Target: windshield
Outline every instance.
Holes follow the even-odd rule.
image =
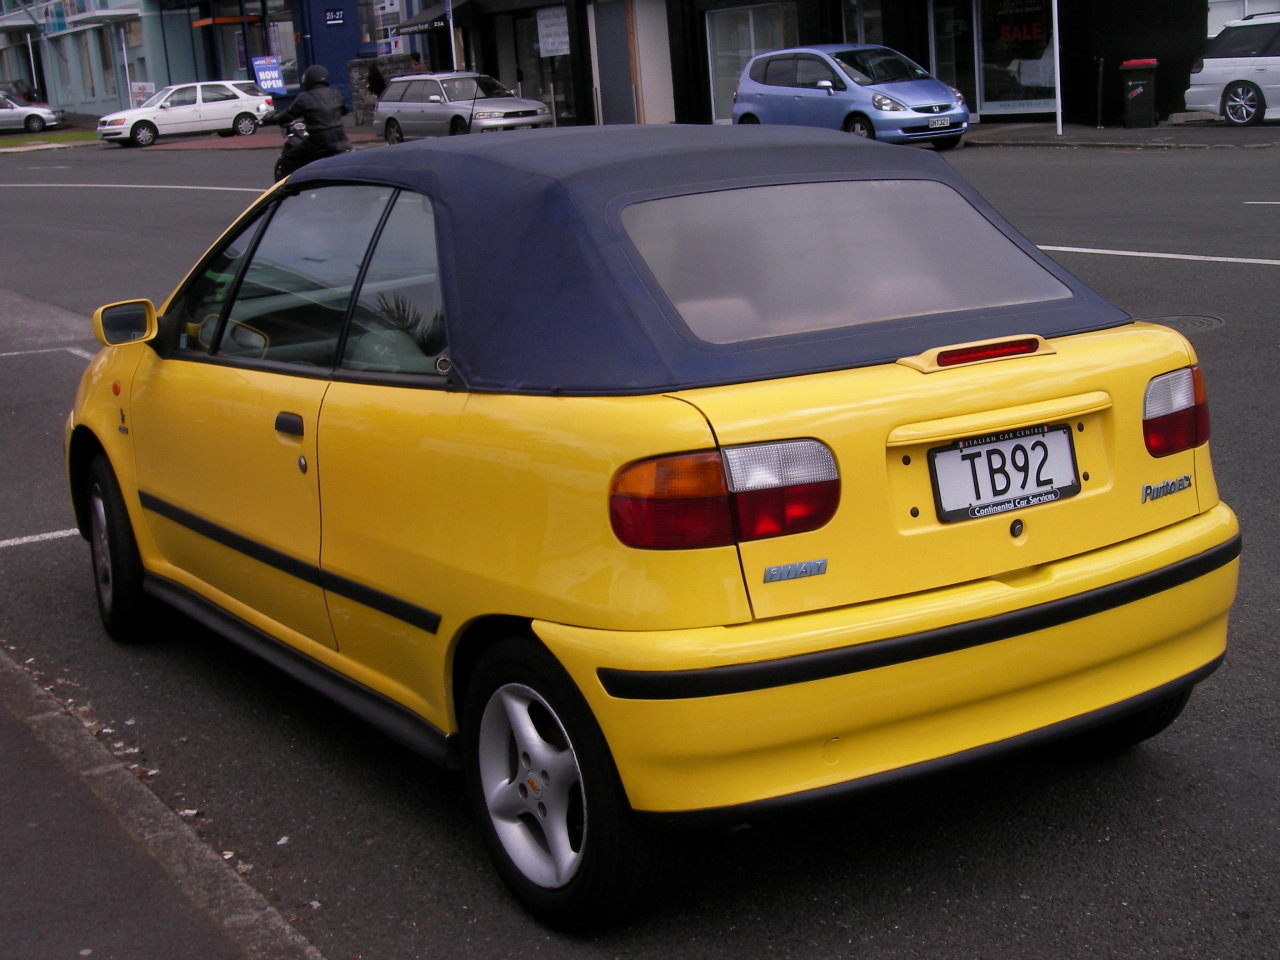
[[[162,88],[141,104],[141,107],[156,107],[176,88],[172,86]]]
[[[475,77],[466,77],[441,80],[448,100],[453,101],[513,96],[514,94],[492,77],[483,75]]]
[[[622,224],[658,283],[691,331],[705,342],[725,344],[878,323],[898,319],[1066,299],[1072,292],[946,184],[929,180],[859,180],[762,186],[664,198],[632,204],[622,212]]]
[[[849,77],[859,85],[887,83],[923,79],[930,77],[927,71],[900,54],[887,48],[864,49],[839,51],[832,55]]]

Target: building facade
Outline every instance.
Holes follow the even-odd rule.
[[[784,46],[826,42],[873,42],[897,48],[964,93],[977,122],[1036,117],[1055,111],[1060,94],[1065,116],[1073,122],[1115,123],[1122,110],[1119,65],[1128,58],[1158,58],[1157,113],[1177,112],[1190,68],[1205,39],[1230,18],[1280,9],[1278,0],[1049,0],[540,0],[0,0],[0,79],[29,80],[47,99],[74,113],[102,113],[121,108],[167,83],[214,79],[255,79],[255,59],[273,57],[291,88],[304,67],[322,62],[349,98],[347,62],[384,55],[418,53],[428,70],[475,69],[494,75],[511,88],[552,105],[557,124],[727,122],[738,75],[752,54]]]

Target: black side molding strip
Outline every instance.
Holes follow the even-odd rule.
[[[208,628],[330,699],[398,742],[433,762],[452,769],[461,768],[455,737],[446,734],[428,721],[392,700],[347,677],[248,624],[186,588],[164,578],[147,573],[144,582],[147,593],[177,609]]]
[[[432,634],[437,632],[440,622],[439,614],[355,581],[337,575],[236,533],[145,492],[138,492],[143,507],[220,544],[303,581],[340,595]]]
[[[711,826],[762,819],[804,808],[843,801],[862,792],[883,788],[965,766],[992,760],[1071,738],[1143,709],[1191,688],[1211,675],[1223,662],[1225,656],[1221,656],[1182,677],[1128,700],[1030,732],[947,756],[813,790],[730,806],[671,812],[634,811],[648,826],[661,829],[705,828]]]
[[[1216,547],[1162,569],[1075,596],[992,617],[920,633],[826,651],[754,663],[680,671],[630,671],[601,667],[597,673],[607,693],[616,698],[642,700],[670,700],[716,696],[767,689],[866,671],[945,654],[1065,624],[1131,603],[1192,581],[1232,562],[1240,555],[1242,540],[1238,535]]]

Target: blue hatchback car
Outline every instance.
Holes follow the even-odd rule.
[[[895,50],[877,45],[830,44],[780,50],[758,55],[748,62],[735,92],[732,116],[735,123],[790,124],[833,128],[892,143],[931,142],[940,150],[957,146],[968,127],[969,112],[962,94]]]

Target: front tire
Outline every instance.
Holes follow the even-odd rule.
[[[1238,81],[1229,85],[1223,93],[1223,114],[1227,122],[1235,126],[1250,126],[1261,122],[1266,110],[1264,98],[1258,87],[1251,83],[1243,81]]]
[[[872,140],[875,140],[875,130],[868,118],[860,114],[855,114],[847,117],[842,127],[844,132]]]
[[[659,845],[639,828],[627,802],[604,737],[576,687],[554,658],[531,638],[514,638],[501,641],[482,656],[467,690],[462,727],[464,756],[470,803],[498,871],[517,900],[533,915],[558,928],[572,930],[600,928],[634,915],[652,891],[660,858]]]
[[[469,126],[466,120],[460,117],[454,117],[450,123],[449,132],[449,136],[465,134],[469,132]]]
[[[962,135],[957,135],[938,139],[932,141],[936,150],[940,152],[952,150],[961,144]]]
[[[257,121],[252,115],[245,113],[236,117],[234,121],[232,131],[235,136],[246,136],[251,135],[257,131],[258,127]]]
[[[98,455],[89,465],[84,498],[96,596],[101,621],[108,634],[117,642],[128,642],[143,637],[149,602],[143,590],[143,568],[126,507],[113,471],[105,457]]]
[[[43,118],[37,115],[33,115],[26,118],[24,125],[26,132],[31,133],[37,133],[42,132],[45,128],[46,124]]]
[[[154,144],[158,136],[157,128],[149,122],[145,121],[141,121],[132,128],[130,135],[130,139],[132,143],[140,147],[146,147]]]

